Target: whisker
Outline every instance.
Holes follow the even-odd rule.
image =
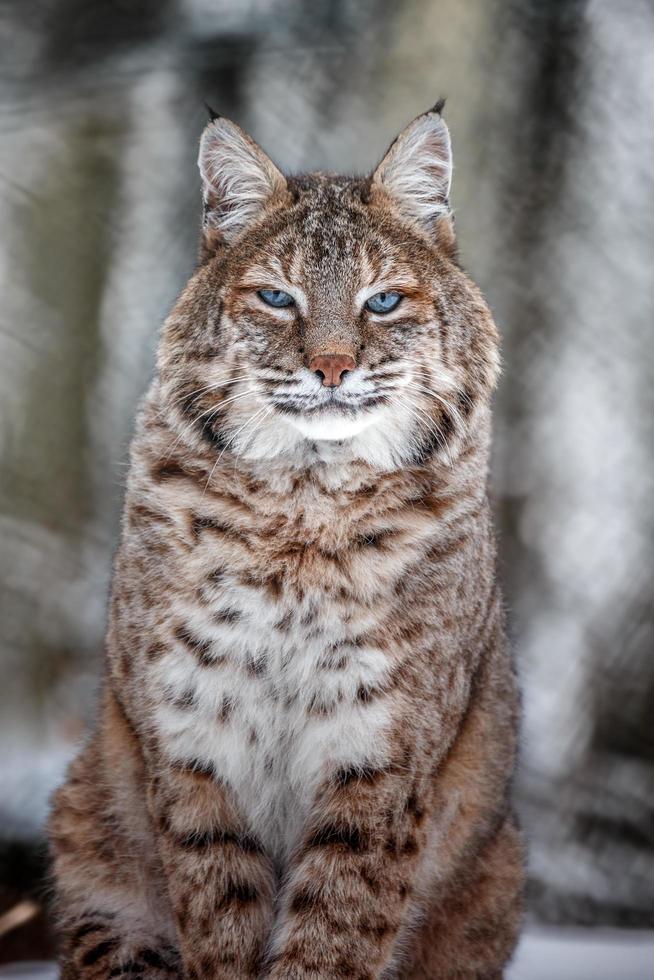
[[[229,404],[252,393],[261,394],[256,388],[251,388],[246,390],[221,401],[217,406],[213,406],[209,409],[201,413],[193,420],[184,424],[182,432],[176,438],[168,450],[165,459],[167,461],[180,440],[192,432],[196,423],[200,420],[208,416],[207,422],[210,420],[212,415],[217,415],[221,408],[225,407]]]
[[[404,407],[409,409],[409,413],[414,413],[414,417],[417,421],[421,421],[417,413],[422,416],[423,424],[433,436],[439,440],[446,455],[450,467],[452,467],[453,463],[448,444],[443,432],[434,419],[432,419],[412,402],[404,399],[400,404],[404,403]],[[400,397],[395,393],[395,398],[400,401]]]
[[[233,443],[243,429],[256,418],[264,412],[268,412],[268,406],[264,406],[247,419],[245,423],[238,428],[219,455],[218,460],[219,461],[227,450]]]
[[[212,468],[205,484],[202,496],[204,496],[215,471],[224,454],[245,427],[264,412],[268,412],[268,406],[264,404],[263,408],[259,409],[242,424],[230,438],[223,449],[218,456]]]
[[[449,412],[461,429],[464,428],[464,421],[457,408],[439,393],[428,387],[417,384],[413,381],[408,381],[405,387],[428,394],[442,404],[445,409]]]
[[[196,416],[195,421],[199,420],[218,411],[229,404],[242,398],[250,394],[261,394],[260,390],[256,388],[250,388],[245,390],[220,401],[217,406],[213,406],[205,411],[200,413]]]
[[[216,380],[210,384],[194,390],[183,396],[183,401],[196,400],[202,394],[214,390],[219,390],[230,385],[239,383],[240,381],[249,380],[251,376],[244,374],[235,378],[227,375],[224,379]],[[167,406],[165,404],[157,414],[157,418],[162,418],[165,414],[167,410]],[[179,400],[176,397],[175,402]]]
[[[472,402],[467,392],[456,381],[448,372],[442,373],[436,368],[432,366],[428,369],[424,363],[413,360],[409,360],[410,366],[414,368],[419,378],[428,382],[432,382],[432,372],[435,372],[442,385],[450,391],[459,395],[471,404]]]
[[[256,421],[252,429],[247,434],[247,438],[240,452],[235,453],[234,467],[236,467],[236,460],[239,455],[243,455],[247,446],[252,440],[256,432],[261,426],[265,420],[273,411],[272,407],[268,407],[263,417]]]

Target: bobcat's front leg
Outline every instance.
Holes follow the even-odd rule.
[[[302,843],[296,863],[284,893],[280,920],[272,947],[266,976],[273,980],[304,980],[346,976],[355,980],[371,980],[380,976],[390,959],[394,941],[408,911],[412,882],[425,842],[422,796],[425,790],[420,781],[411,781],[399,765],[396,769],[340,770],[318,795],[313,818]]]
[[[239,817],[229,789],[218,781],[213,773],[167,765],[152,778],[149,789],[149,807],[159,838],[159,849],[163,862],[179,938],[179,944],[185,975],[190,980],[231,980],[258,976],[265,945],[269,935],[273,914],[274,874],[272,865],[258,840],[246,831]]]

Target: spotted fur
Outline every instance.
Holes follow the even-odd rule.
[[[107,643],[107,666],[97,726],[55,799],[50,828],[61,923],[63,980],[121,977],[252,978],[478,978],[499,978],[516,940],[521,908],[522,853],[508,798],[515,753],[517,698],[495,571],[495,545],[487,493],[490,398],[498,373],[497,332],[480,292],[458,265],[449,203],[449,136],[438,107],[412,123],[369,179],[349,179],[318,174],[286,179],[235,124],[215,118],[203,136],[200,159],[206,206],[202,262],[164,326],[154,380],[141,410],[131,456],[122,538],[116,561]],[[314,357],[330,353],[352,357],[357,364],[331,389],[308,367]],[[365,299],[384,288],[402,292],[397,310],[384,315],[368,312]],[[258,296],[260,288],[288,290],[295,305],[273,310]]]

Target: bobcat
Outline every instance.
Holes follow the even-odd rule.
[[[202,135],[199,159],[205,204],[201,262],[163,328],[155,376],[140,413],[132,450],[121,542],[116,559],[98,723],[54,800],[50,832],[62,948],[62,979],[139,978],[314,980],[321,978],[499,978],[516,942],[522,907],[523,853],[508,797],[515,756],[518,701],[512,660],[505,641],[487,485],[490,400],[498,373],[498,334],[482,296],[458,264],[450,206],[451,149],[441,102],[407,126],[370,177],[353,179],[319,173],[287,178],[235,123],[215,115]]]

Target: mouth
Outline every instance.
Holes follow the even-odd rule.
[[[338,441],[356,436],[370,426],[377,418],[386,400],[384,395],[373,392],[349,392],[336,388],[323,387],[317,391],[307,392],[277,393],[271,398],[271,402],[277,412],[304,436],[313,440],[323,440]]]
[[[325,388],[318,394],[294,393],[290,395],[276,395],[271,398],[271,402],[277,411],[290,417],[298,416],[307,417],[318,415],[342,416],[351,417],[381,405],[385,401],[384,396],[380,394],[355,394],[342,392],[337,388]]]
[[[341,441],[354,437],[380,420],[392,405],[402,379],[397,365],[393,365],[392,370],[388,368],[373,372],[359,367],[345,373],[341,383],[330,387],[321,382],[314,372],[302,369],[289,376],[262,379],[267,401],[276,414],[307,438],[316,441],[324,440]]]

